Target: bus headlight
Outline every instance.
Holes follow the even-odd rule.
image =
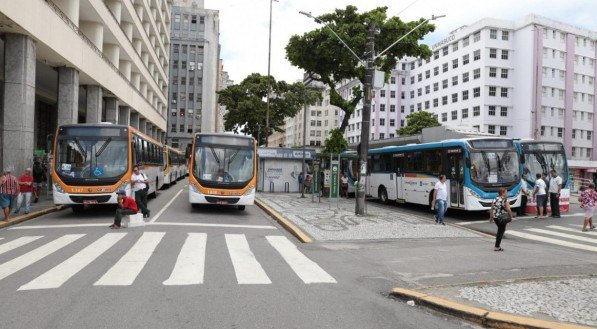
[[[251,185],[245,192],[243,195],[243,196],[247,196],[253,194],[255,190],[255,186],[253,185]]]
[[[66,191],[59,185],[61,184],[55,183],[53,185],[55,191],[56,191],[60,193],[65,193]]]
[[[192,192],[200,194],[203,194],[196,184],[193,182],[192,181],[189,185]]]

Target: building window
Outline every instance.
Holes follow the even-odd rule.
[[[401,105],[401,113],[405,113],[405,106],[403,105]]]
[[[433,105],[434,109],[436,107],[438,107],[438,98],[434,98],[436,99],[433,99]]]
[[[490,48],[489,57],[491,58],[495,58],[493,59],[497,58],[497,49],[493,48]]]
[[[488,133],[493,134],[495,134],[495,125],[488,125]]]
[[[506,79],[508,78],[508,69],[503,69],[505,68],[501,69],[501,78]]]
[[[437,76],[439,73],[439,67],[437,66],[435,67],[434,68],[434,76]]]
[[[390,83],[393,84],[397,83],[396,82],[396,78],[395,77],[391,77],[390,79]]]
[[[508,41],[509,39],[509,31],[502,31],[502,40],[504,41]]]
[[[467,90],[463,90],[462,93],[462,98],[463,102],[464,100],[468,100],[469,96],[469,91]]]
[[[425,78],[428,79],[429,79],[431,75],[430,70],[426,70],[425,73]]]
[[[390,112],[393,112],[391,113],[395,112],[396,106],[397,105],[390,105]]]
[[[464,55],[463,58],[463,65],[467,65],[469,62],[469,55],[467,54],[468,55]]]
[[[476,98],[480,97],[480,87],[475,87],[477,88],[473,88],[473,97]]]
[[[474,69],[473,74],[473,78],[476,79],[480,78],[480,68],[476,68],[478,69]]]
[[[415,92],[413,89],[410,93],[410,98],[413,99],[415,98]]]
[[[456,42],[452,44],[452,51],[454,52],[458,50],[458,41],[456,41]]]
[[[458,101],[458,93],[453,93],[452,96],[452,103],[454,103]]]
[[[442,48],[442,52],[443,56],[447,56],[448,54],[448,46],[444,46],[446,47]]]
[[[496,112],[496,106],[489,106],[488,109],[488,115],[493,116],[495,116]]]
[[[587,131],[587,140],[592,140],[592,131]]]
[[[393,127],[395,126],[395,119],[390,119],[389,122],[390,126]]]
[[[386,119],[382,118],[380,120],[380,126],[385,126],[385,120]]]
[[[462,82],[465,83],[469,81],[469,74],[470,73],[466,72],[462,74]]]
[[[506,126],[500,126],[500,134],[501,136],[505,136],[507,135],[507,131],[508,127]]]
[[[427,99],[427,101],[425,101],[425,108],[426,110],[430,108],[430,103]]]
[[[396,98],[396,91],[390,91],[390,98]]]
[[[454,110],[456,111],[451,111],[451,119],[453,120],[457,120],[458,116],[457,113],[458,115],[458,111]]]
[[[422,73],[419,73],[417,76],[417,81],[420,82],[422,81]]]
[[[463,38],[463,47],[467,47],[469,45],[470,41],[470,36],[467,36]]]
[[[437,82],[436,81],[433,85],[433,89],[434,91],[438,91],[439,89],[439,83]]]
[[[375,126],[375,119],[372,119],[371,122],[371,126]]]
[[[504,87],[502,87],[501,90],[501,97],[506,98],[508,97],[508,88]]]
[[[489,86],[489,96],[496,96],[496,89],[498,89],[494,86]]]
[[[572,129],[572,139],[576,139],[576,129]]]
[[[508,60],[509,55],[509,51],[507,50],[502,50],[501,55],[501,59],[504,60]]]
[[[405,99],[405,93],[403,90],[401,93],[401,99]]]
[[[576,147],[572,147],[572,149],[571,156],[574,157],[576,156]]]
[[[430,92],[430,86],[428,85],[426,86],[425,87],[425,94],[429,94]]]
[[[385,111],[385,106],[387,105],[383,104],[380,104],[380,111],[383,111],[381,112]]]
[[[565,129],[561,128],[558,128],[557,131],[557,136],[558,138],[562,138],[563,136],[563,130]]]
[[[411,85],[415,83],[415,78],[413,75],[410,79],[410,81]]]
[[[545,134],[545,126],[541,126],[540,132],[541,136],[544,136]]]
[[[448,86],[448,79],[444,79],[443,81],[442,79],[442,89],[446,89]]]
[[[442,122],[446,122],[447,120],[447,113],[442,113]]]
[[[414,104],[412,105],[410,105],[410,113],[414,113]]]
[[[453,76],[452,79],[452,86],[454,86],[458,85],[458,76]]]
[[[489,77],[496,77],[497,75],[497,68],[493,67],[490,67],[489,70]]]
[[[503,106],[502,106],[500,110],[500,116],[505,117],[507,117],[508,113],[508,108]]]
[[[463,109],[461,111],[461,115],[462,119],[464,119],[468,118],[468,108]]]
[[[442,66],[442,72],[447,72],[448,70],[448,63],[444,63]]]
[[[448,96],[442,96],[442,105],[447,105],[448,103]]]
[[[171,132],[175,133],[176,131],[176,124],[171,124],[170,132]]]
[[[475,117],[480,116],[480,106],[477,106],[473,107],[473,116]]]
[[[458,66],[458,58],[457,58],[453,60],[452,63],[453,69],[457,68]]]
[[[480,39],[481,35],[480,31],[478,31],[474,33],[473,36],[473,42],[478,42]]]
[[[497,30],[495,29],[490,29],[490,39],[497,39]]]
[[[481,55],[480,50],[475,50],[473,54],[473,60],[476,61],[480,59],[481,57]]]
[[[384,98],[386,95],[386,90],[380,90],[380,97]],[[375,91],[372,92],[375,93]],[[374,93],[373,96],[375,96]]]

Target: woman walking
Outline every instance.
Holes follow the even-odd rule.
[[[595,207],[595,203],[597,200],[597,193],[595,190],[595,183],[590,183],[588,188],[581,187],[581,195],[579,198],[579,202],[581,202],[581,206],[584,210],[584,221],[582,231],[586,232],[595,228],[592,222],[592,218],[594,211]]]
[[[497,226],[497,230],[495,246],[494,251],[503,251],[504,249],[500,247],[501,241],[505,232],[507,224],[512,220],[513,215],[507,197],[507,188],[500,188],[498,194],[491,207],[490,212],[490,223],[495,222]]]

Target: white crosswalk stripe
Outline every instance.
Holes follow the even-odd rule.
[[[24,236],[26,237],[21,237],[14,240],[1,245],[0,246],[0,254],[7,252],[27,244],[36,240],[42,238],[42,236]]]
[[[76,254],[57,266],[28,283],[20,287],[18,290],[24,290],[45,289],[58,288],[69,279],[88,265],[124,237],[127,233],[108,233],[97,240]]]
[[[164,232],[145,232],[127,253],[94,284],[97,286],[125,286],[132,285],[137,276],[139,275],[157,246],[165,234]]]
[[[283,258],[300,278],[305,284],[316,283],[336,283],[336,280],[327,273],[322,268],[299,251],[295,245],[284,236],[267,236],[266,239],[280,254]]]
[[[577,243],[571,242],[564,240],[546,237],[539,235],[531,234],[514,230],[510,230],[505,232],[507,234],[531,240],[543,242],[562,246],[588,251],[597,252],[597,246],[592,246],[584,244]]]
[[[38,261],[62,248],[86,235],[84,234],[69,234],[56,239],[23,255],[13,259],[1,265],[0,266],[0,280],[1,280],[14,273]]]
[[[179,254],[174,268],[169,278],[162,283],[165,285],[185,285],[202,284],[204,279],[205,256],[207,236],[205,233],[188,233],[187,238]]]
[[[271,284],[271,281],[250,249],[247,239],[244,234],[225,234],[225,238],[228,249],[236,275],[238,284]]]
[[[549,225],[551,226],[546,226],[549,228],[566,231],[573,232],[583,235],[590,235],[597,236],[597,231],[590,231],[584,232],[578,229],[574,229],[572,228],[555,225]]]
[[[571,234],[563,233],[555,231],[541,229],[535,228],[528,228],[530,229],[525,229],[525,231],[529,231],[537,233],[545,234],[555,236],[561,237],[574,240],[597,244],[597,239],[588,238],[588,237],[579,236]]]

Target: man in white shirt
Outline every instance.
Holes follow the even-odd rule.
[[[437,212],[436,215],[436,223],[443,225],[445,225],[444,220],[444,216],[447,209],[447,197],[446,176],[444,175],[440,175],[439,180],[435,185],[433,195],[432,205],[434,205]]]
[[[517,215],[520,216],[526,216],[526,207],[528,200],[528,195],[530,194],[526,180],[527,179],[527,175],[526,173],[522,175],[521,184],[521,193],[522,191],[521,200],[521,205],[519,209],[518,207]]]
[[[145,174],[141,173],[138,165],[133,166],[133,173],[131,177],[131,182],[134,193],[135,201],[142,212],[144,218],[149,218],[150,212],[147,206],[147,188],[149,181]]]
[[[553,218],[560,218],[560,212],[559,201],[562,185],[562,178],[557,174],[556,170],[551,170],[551,178],[549,182],[549,192],[550,204]]]
[[[545,204],[545,200],[547,196],[546,193],[546,184],[542,178],[542,176],[539,172],[536,176],[534,195],[536,200],[537,210],[537,214],[536,218],[544,218]]]

